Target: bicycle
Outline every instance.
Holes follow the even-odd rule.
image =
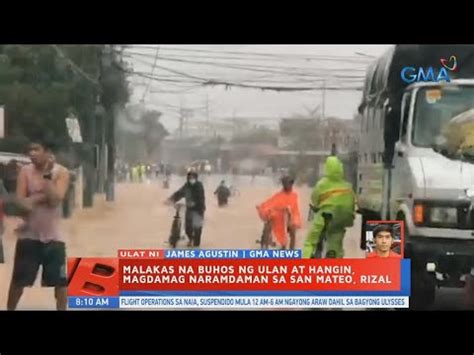
[[[271,226],[271,222],[267,220],[264,224],[260,240],[256,240],[256,243],[259,244],[261,249],[269,249],[272,239]],[[274,241],[273,243],[273,247],[275,245]]]
[[[232,186],[229,187],[231,194],[232,197],[236,197],[240,196],[240,192],[236,187]]]
[[[170,245],[173,249],[175,249],[179,240],[184,238],[181,234],[182,226],[181,213],[181,209],[186,206],[185,205],[184,203],[175,203],[174,205],[176,212],[173,218],[169,240],[168,241]]]
[[[256,240],[256,244],[260,244],[260,248],[265,250],[271,247],[276,247],[276,243],[273,240],[272,229],[272,225],[271,220],[267,220],[269,221],[265,221],[260,239]],[[285,211],[285,220],[287,228],[287,232],[289,233],[289,227],[291,219],[291,213],[287,207],[280,208],[275,208],[274,210],[278,211],[282,210]],[[286,249],[286,246],[282,246],[281,249]]]
[[[331,221],[332,217],[332,213],[322,212],[322,216],[324,220],[324,226],[318,243],[311,257],[313,259],[319,259],[323,258],[336,258],[336,252],[332,250],[327,250],[327,240],[329,236],[328,233],[328,226]],[[310,212],[311,210],[314,216],[317,213],[319,209],[315,208],[314,206],[310,204]]]

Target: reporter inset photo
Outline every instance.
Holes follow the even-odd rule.
[[[403,258],[404,226],[404,221],[368,221],[366,225],[366,258]]]

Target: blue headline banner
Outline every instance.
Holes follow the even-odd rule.
[[[168,249],[164,251],[164,258],[199,258],[205,259],[209,258],[218,259],[241,259],[248,258],[246,259],[258,258],[293,259],[299,259],[303,256],[301,250],[271,250],[251,249],[247,250],[231,249],[213,249],[201,250],[179,249]]]

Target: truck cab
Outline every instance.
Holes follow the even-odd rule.
[[[391,219],[405,219],[408,238],[406,246],[407,254],[421,258],[428,268],[433,271],[437,282],[440,286],[463,286],[464,279],[474,265],[474,213],[472,213],[474,192],[474,165],[470,157],[458,151],[449,154],[451,144],[447,135],[451,122],[459,115],[474,108],[474,80],[454,80],[443,84],[425,83],[415,84],[407,88],[403,96],[401,124],[399,139],[396,143],[392,166],[390,200],[388,210]],[[459,134],[474,134],[474,132],[459,132]],[[470,119],[474,122],[474,115]]]
[[[440,82],[419,82],[400,88],[396,92],[385,89],[394,81],[394,73],[399,75],[399,68],[394,68],[393,59],[397,49],[392,49],[385,57],[369,68],[361,113],[360,144],[358,164],[358,192],[359,209],[363,217],[361,243],[364,249],[365,221],[372,219],[404,220],[405,224],[405,257],[412,260],[412,303],[418,308],[434,302],[436,287],[464,287],[466,281],[474,271],[474,150],[466,149],[466,136],[474,138],[474,79],[466,78]]]

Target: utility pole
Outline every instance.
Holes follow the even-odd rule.
[[[107,167],[106,201],[111,202],[115,201],[115,172],[116,150],[116,142],[115,138],[116,134],[115,129],[116,128],[115,121],[115,113],[113,107],[109,107],[108,143],[107,154],[108,152]],[[116,60],[113,49],[114,46],[110,46],[110,50],[111,60],[109,70],[114,71],[118,69],[113,68],[113,62]],[[122,58],[123,51],[120,55],[120,61],[123,57]]]
[[[188,109],[185,109],[184,120],[184,131],[185,137],[188,137],[189,132],[188,129],[189,129],[188,124],[189,114]]]
[[[179,139],[182,140],[183,138],[184,119],[184,113],[183,103],[181,99],[180,100],[179,118]]]
[[[236,111],[234,108],[233,112],[232,121],[232,137],[235,138],[236,126]]]
[[[104,156],[106,156],[105,162],[106,164],[106,172],[105,187],[106,201],[110,202],[114,200],[114,195],[115,163],[115,115],[112,107],[104,101],[104,87],[103,85],[102,101],[105,111],[105,118],[104,126],[106,127],[104,148],[106,148]],[[103,72],[105,76],[112,75],[113,68],[112,63],[115,60],[112,46],[106,46],[103,55]]]
[[[86,143],[84,146],[83,171],[84,184],[83,189],[83,207],[87,208],[93,206],[93,196],[98,190],[98,170],[100,167],[100,162],[96,148],[98,145],[97,128],[98,130],[97,122],[102,120],[105,113],[101,101],[101,92],[100,89],[94,93],[95,106],[93,112],[89,115],[88,120],[87,131],[88,131]],[[100,84],[103,74],[103,68],[102,64],[103,58],[103,49],[100,47],[97,58],[98,66],[97,80]]]
[[[107,112],[104,112],[104,114],[100,116],[100,136],[98,137],[99,141],[98,140],[99,151],[98,174],[98,181],[97,192],[101,194],[105,192],[106,174],[106,147],[107,117]]]
[[[209,96],[210,95],[206,94],[206,136],[210,135],[210,131],[209,114]]]
[[[193,114],[193,113],[192,109],[185,108],[183,109],[184,125],[184,132],[186,137],[189,137],[189,118],[191,118]]]
[[[179,126],[179,139],[181,140],[183,137],[183,129],[184,113],[182,108],[180,109]]]
[[[181,140],[183,139],[183,135],[184,117],[184,111],[183,104],[180,100],[179,107],[179,139]]]
[[[322,96],[321,113],[321,117],[323,121],[325,118],[325,108],[326,90],[326,82],[327,81],[323,80],[322,87]]]

